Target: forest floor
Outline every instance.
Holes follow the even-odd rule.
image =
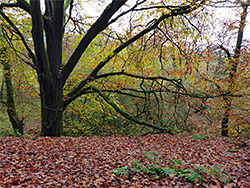
[[[196,140],[189,135],[178,135],[154,134],[140,137],[63,137],[59,138],[41,137],[34,138],[14,137],[0,137],[0,187],[176,187],[198,187],[221,188],[219,187],[231,188],[235,187],[246,188],[250,187],[250,140],[245,138],[238,139],[234,138],[214,137],[208,137]],[[150,169],[143,171],[143,167],[154,163],[159,170],[162,166],[169,174],[165,177],[161,177],[161,174],[150,174]],[[159,153],[159,161],[152,161],[142,154],[150,154],[150,150]],[[117,176],[113,170],[122,167],[128,167],[126,171]],[[131,168],[134,159],[138,160],[134,166],[136,168]],[[135,172],[137,168],[140,172]],[[194,172],[198,174],[196,178]],[[218,164],[222,164],[217,168]]]

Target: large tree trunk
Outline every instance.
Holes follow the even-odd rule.
[[[53,81],[47,81],[46,85],[44,82],[40,84],[41,100],[41,107],[42,123],[41,136],[53,136],[58,137],[62,135],[63,127],[63,112],[64,108],[63,103],[63,97],[62,99],[63,94],[63,90],[59,81],[55,80]]]
[[[62,133],[62,123],[63,111],[68,104],[85,93],[85,87],[88,83],[98,79],[97,76],[104,66],[119,53],[140,38],[145,35],[158,28],[158,25],[165,20],[177,16],[187,14],[193,11],[204,4],[206,0],[201,0],[201,2],[188,4],[180,7],[176,6],[171,12],[163,14],[144,29],[134,36],[126,41],[122,42],[119,46],[110,53],[104,61],[97,63],[86,79],[81,80],[76,87],[63,98],[63,86],[76,66],[83,54],[90,44],[97,36],[100,33],[110,25],[129,12],[135,11],[136,7],[145,2],[143,1],[138,2],[126,12],[115,14],[128,0],[113,0],[106,8],[94,23],[89,28],[87,32],[83,35],[81,40],[67,61],[63,62],[62,53],[63,41],[65,27],[70,19],[66,19],[66,9],[70,6],[69,14],[71,15],[71,11],[73,7],[73,1],[53,0],[47,0],[41,4],[40,0],[30,0],[30,2],[22,0],[19,0],[15,3],[2,3],[0,6],[7,7],[19,7],[31,15],[32,24],[32,31],[33,47],[30,48],[23,35],[11,20],[0,9],[0,14],[12,27],[19,37],[20,37],[32,60],[32,63],[26,62],[37,71],[40,87],[42,122],[41,136],[60,136]],[[60,64],[64,64],[64,68],[60,70]],[[149,126],[154,127],[154,125],[146,124]],[[44,11],[40,10],[43,6]]]

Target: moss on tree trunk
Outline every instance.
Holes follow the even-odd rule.
[[[61,87],[59,82],[57,80],[53,80],[47,81],[49,80],[45,81],[42,81],[48,83],[46,84],[42,83],[41,86],[40,90],[41,96],[41,105],[42,125],[41,136],[51,136],[58,137],[62,135],[63,129],[63,116],[64,106],[62,98],[63,94],[63,91]]]
[[[12,79],[11,72],[10,63],[7,57],[6,47],[2,47],[0,51],[1,61],[2,66],[3,64],[4,72],[4,80],[6,87],[6,98],[7,98],[5,103],[7,108],[7,112],[14,131],[16,132],[16,131],[21,134],[23,134],[23,129],[24,125],[23,120],[25,119],[20,120],[18,116],[18,114],[15,107],[14,92],[13,93]]]

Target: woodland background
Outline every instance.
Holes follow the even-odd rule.
[[[250,65],[249,0],[231,1],[208,1],[202,0],[184,1],[139,0],[135,1],[117,0],[110,2],[98,0],[85,1],[81,0],[47,0],[43,1],[35,0],[5,0],[0,2],[0,181],[0,187],[168,187],[245,188],[250,187],[249,168],[250,164],[249,153],[250,141],[249,137],[250,119]]]

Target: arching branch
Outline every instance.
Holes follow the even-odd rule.
[[[164,128],[160,127],[148,122],[140,120],[128,113],[123,110],[115,103],[108,98],[108,96],[107,96],[101,92],[98,88],[94,87],[91,87],[94,91],[98,93],[109,105],[115,109],[115,111],[127,119],[128,119],[140,125],[142,125],[158,130],[162,133],[171,133],[171,131],[169,131]]]

